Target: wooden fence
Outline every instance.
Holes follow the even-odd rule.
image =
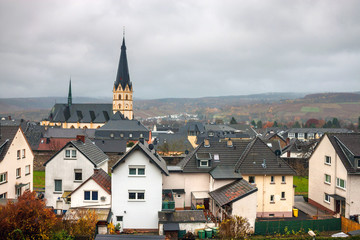
[[[360,224],[356,222],[351,220],[344,217],[341,217],[341,228],[342,232],[343,232],[347,233],[351,231],[360,230]]]

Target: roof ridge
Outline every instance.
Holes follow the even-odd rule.
[[[258,138],[257,136],[253,141],[249,143],[244,151],[239,158],[236,164],[235,165],[235,171],[239,171],[238,170],[243,162],[245,158],[248,154],[250,151],[250,150],[255,143]]]
[[[204,143],[203,141],[201,144],[200,144],[190,153],[177,164],[177,166],[179,166],[183,169],[194,155]]]

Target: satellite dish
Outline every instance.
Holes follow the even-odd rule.
[[[185,150],[185,154],[188,155],[189,153],[189,151],[187,150]]]
[[[281,154],[281,152],[278,148],[276,151],[275,149],[275,154],[276,156],[280,156]]]
[[[151,150],[155,149],[154,148],[154,145],[153,144],[149,144],[148,148]]]

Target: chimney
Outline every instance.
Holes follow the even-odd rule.
[[[140,143],[144,144],[144,138],[142,137],[140,137],[139,140]]]
[[[95,168],[94,170],[94,174],[96,174],[101,170],[96,168]]]
[[[204,147],[210,147],[210,143],[209,139],[205,139],[204,142]]]
[[[231,139],[229,138],[227,141],[227,147],[233,147],[233,143]]]
[[[9,114],[8,119],[8,120],[12,120],[11,116]]]
[[[76,138],[77,141],[83,141],[81,142],[85,143],[85,136],[83,135],[77,135]]]

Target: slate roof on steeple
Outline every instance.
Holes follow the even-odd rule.
[[[116,80],[114,84],[116,90],[120,84],[123,90],[124,88],[125,90],[126,85],[128,85],[130,90],[132,89],[132,84],[130,80],[128,65],[127,59],[125,42],[125,38],[123,38],[123,42],[122,42],[120,58],[117,73]]]

